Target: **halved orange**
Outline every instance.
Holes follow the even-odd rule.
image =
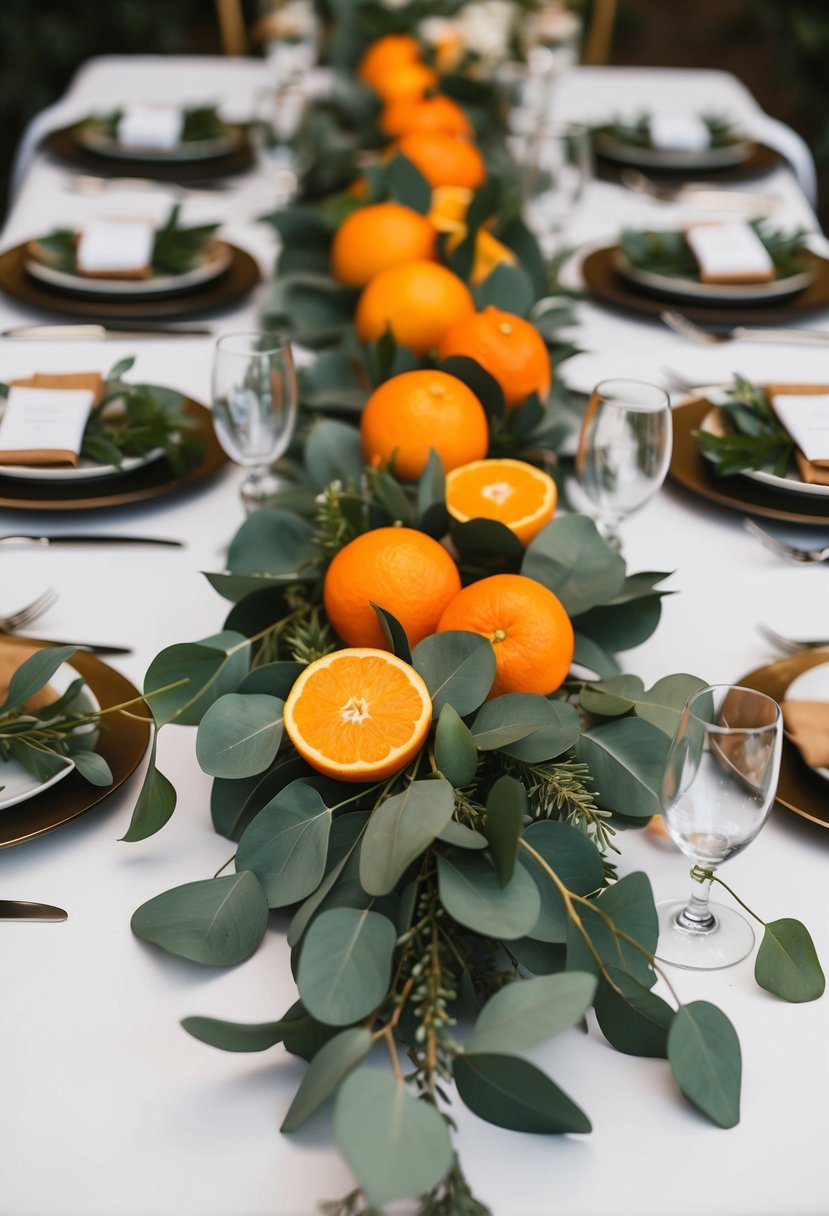
[[[514,532],[525,546],[553,516],[557,501],[557,484],[547,473],[525,462],[507,458],[494,458],[471,462],[450,471],[446,479],[446,504],[450,515],[461,523],[476,518],[496,519]]]
[[[391,653],[368,648],[351,648],[335,652],[312,662],[296,680],[284,705],[284,727],[297,752],[317,771],[343,781],[366,782],[385,779],[404,768],[423,746],[432,720],[432,706],[429,692],[421,676],[409,665]]]

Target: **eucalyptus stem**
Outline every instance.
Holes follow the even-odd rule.
[[[745,911],[760,924],[766,927],[767,923],[746,904],[716,873],[713,869],[696,865],[691,869],[690,874],[693,880],[702,883],[706,881],[715,882],[722,886]]]

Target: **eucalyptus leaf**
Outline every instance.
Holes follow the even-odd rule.
[[[579,737],[580,724],[577,711],[564,701],[551,701],[537,694],[527,693],[509,693],[494,698],[483,705],[475,716],[470,728],[480,751],[498,750],[525,762],[534,763],[555,758],[571,747]]]
[[[197,725],[207,708],[223,694],[235,691],[249,671],[250,641],[243,635],[229,630],[193,643],[177,644],[163,649],[150,664],[144,679],[144,689],[151,711],[158,727],[173,721],[181,725]],[[185,682],[164,692],[156,691],[181,681]]]
[[[321,912],[313,921],[305,933],[296,981],[302,1001],[312,1016],[329,1025],[345,1026],[364,1018],[382,1003],[388,993],[396,934],[395,926],[385,917],[375,912],[342,907]]]
[[[393,614],[372,601],[370,602],[379,620],[381,628],[393,653],[405,662],[411,664],[411,654],[408,639],[404,629],[400,622]]]
[[[531,278],[521,265],[510,265],[503,262],[496,265],[475,289],[474,293],[479,310],[491,306],[511,312],[525,317],[536,300],[536,294]]]
[[[455,355],[443,360],[439,365],[440,370],[454,376],[467,385],[480,401],[490,421],[502,417],[505,411],[504,393],[498,381],[477,361],[467,356]]]
[[[615,717],[629,713],[634,708],[636,696],[644,692],[644,684],[639,676],[628,674],[624,674],[587,685],[580,694],[580,704],[588,714],[609,717]]]
[[[72,761],[78,773],[91,784],[102,787],[112,785],[113,779],[111,769],[103,757],[92,751],[72,751]]]
[[[21,709],[32,696],[44,687],[63,663],[68,661],[76,652],[76,647],[70,646],[45,647],[37,651],[21,663],[11,676],[6,697],[0,708],[0,713],[5,715]]]
[[[509,944],[509,952],[521,966],[534,975],[544,975],[557,974],[566,970],[566,948],[563,944],[543,942],[529,937],[513,940]]]
[[[366,892],[372,895],[384,895],[391,891],[411,863],[417,859],[452,818],[454,806],[454,793],[451,784],[443,778],[411,781],[404,791],[386,799],[375,808],[369,820],[362,843],[360,858],[360,882]]]
[[[529,813],[529,803],[527,793],[521,782],[508,775],[502,775],[493,785],[487,798],[484,830],[502,887],[507,885],[513,875],[518,852],[518,845],[525,819]]]
[[[595,1003],[596,1016],[602,1032],[616,1050],[633,1056],[663,1058],[667,1056],[667,1036],[675,1011],[663,1000],[633,978],[628,972],[609,965],[607,969],[608,978],[601,981]]]
[[[440,898],[447,912],[460,924],[480,934],[502,940],[508,940],[529,935],[538,920],[541,905],[539,893],[530,875],[521,867],[517,867],[508,885],[502,887],[493,863],[482,853],[453,852],[437,857]]]
[[[193,1037],[209,1045],[226,1051],[247,1053],[263,1051],[283,1041],[286,1034],[296,1029],[302,1020],[309,1020],[307,1013],[291,1019],[287,1014],[284,1018],[277,1021],[261,1023],[236,1023],[203,1016],[191,1016],[182,1020],[182,1027]]]
[[[759,986],[785,1000],[797,1003],[815,1000],[822,996],[825,989],[825,977],[811,937],[804,924],[794,919],[786,918],[767,923],[755,962],[755,978]]]
[[[601,645],[593,639],[575,629],[575,641],[573,661],[583,665],[599,676],[605,678],[610,678],[620,674],[620,667],[615,658]]]
[[[679,1008],[669,1029],[667,1044],[668,1059],[675,1079],[684,1095],[713,1122],[723,1128],[733,1127],[740,1121],[741,1053],[738,1037],[729,1019],[715,1006],[705,1001],[696,1001]]]
[[[445,704],[451,705],[461,717],[465,717],[482,705],[491,688],[495,676],[496,662],[492,645],[487,639],[475,633],[450,630],[428,636],[415,647],[412,657],[413,665],[424,680],[431,695],[435,714],[439,715]]]
[[[471,783],[476,773],[478,761],[478,750],[473,736],[455,708],[447,702],[441,709],[435,734],[435,758],[438,769],[456,788],[463,788]]]
[[[335,1104],[333,1126],[337,1146],[353,1172],[369,1203],[378,1207],[404,1197],[416,1197],[428,1191],[442,1180],[452,1167],[454,1154],[446,1122],[435,1107],[419,1100],[409,1093],[403,1081],[387,1070],[360,1068],[350,1074],[341,1086]]]
[[[196,739],[196,756],[202,770],[210,775],[225,778],[242,778],[256,775],[265,771],[275,759],[283,734],[282,710],[283,702],[278,698],[259,693],[228,693],[221,697],[208,708],[198,727]]]
[[[305,442],[304,453],[305,466],[317,489],[322,489],[335,481],[359,487],[364,469],[364,464],[359,430],[338,420],[325,419],[317,422],[311,429]]]
[[[482,518],[475,518],[462,523],[452,521],[450,527],[450,537],[462,560],[476,565],[480,563],[487,564],[499,572],[519,570],[525,551],[523,546],[513,531],[500,521]]]
[[[455,820],[451,820],[438,835],[438,839],[445,843],[458,848],[479,851],[488,848],[488,842],[485,836],[479,832]]]
[[[156,833],[168,822],[176,807],[177,794],[173,785],[156,767],[157,736],[154,731],[148,766],[142,787],[135,805],[129,826],[121,840],[130,843],[146,839]]]
[[[216,966],[232,965],[249,958],[257,948],[267,928],[268,914],[267,900],[257,879],[249,870],[234,875],[186,883],[153,898],[141,905],[132,916],[131,928],[137,936],[181,957]]]
[[[454,1057],[453,1074],[461,1100],[477,1115],[494,1125],[516,1131],[543,1134],[584,1133],[591,1131],[590,1121],[582,1110],[540,1070],[522,1058],[506,1054],[484,1053],[465,1053]]]
[[[648,722],[635,718],[621,718],[582,733],[577,743],[576,752],[578,760],[588,765],[597,790],[596,801],[601,806],[632,818],[648,818],[661,812],[660,791],[662,775],[670,741],[662,730]]]
[[[349,1028],[339,1033],[325,1043],[314,1056],[284,1119],[280,1129],[284,1133],[291,1132],[304,1123],[334,1092],[345,1078],[369,1053],[374,1041],[371,1032],[365,1028]]]
[[[238,692],[245,694],[265,694],[284,701],[299,676],[305,668],[305,664],[291,661],[277,661],[258,666],[251,670],[239,685]]]
[[[610,549],[598,532],[592,520],[580,515],[569,515],[553,519],[527,546],[520,572],[540,582],[557,596],[571,617],[584,613],[611,598],[625,583],[625,561]]]
[[[210,805],[212,822],[216,831],[230,840],[237,841],[258,813],[287,785],[301,777],[307,777],[314,771],[298,756],[290,755],[282,758],[267,772],[250,778],[238,779],[215,778],[212,785]]]
[[[477,1018],[472,1034],[465,1044],[465,1051],[475,1053],[519,1052],[528,1050],[564,1031],[580,1021],[593,1001],[597,986],[595,976],[585,973],[568,973],[515,981],[507,985],[490,997]]]
[[[332,815],[317,790],[302,781],[294,781],[271,799],[247,827],[239,841],[236,857],[236,869],[253,871],[261,883],[270,907],[287,906],[310,895],[318,886],[324,875]]]
[[[601,605],[574,617],[574,626],[583,634],[595,637],[605,648],[615,653],[635,648],[652,636],[659,623],[663,593],[655,593],[649,596],[620,604]]]
[[[594,902],[596,910],[587,905],[579,904],[578,913],[583,931],[568,923],[568,970],[585,970],[598,974],[597,955],[606,966],[613,966],[625,971],[644,986],[651,987],[656,979],[652,963],[658,937],[658,921],[649,879],[643,872],[635,872],[624,877],[601,893]],[[590,947],[585,943],[584,934],[589,938]],[[638,945],[631,944],[629,938]]]
[[[258,510],[247,517],[233,538],[227,555],[227,569],[234,574],[294,574],[315,561],[314,525],[291,512],[271,508]]]

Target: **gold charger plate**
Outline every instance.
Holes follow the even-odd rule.
[[[792,742],[784,737],[780,775],[776,799],[785,808],[822,827],[829,827],[829,788],[826,781],[809,768]],[[753,671],[739,680],[739,684],[767,694],[779,703],[783,701],[788,688],[795,678],[810,668],[826,663],[829,658],[829,651],[806,651]]]
[[[702,325],[723,327],[795,323],[806,315],[829,308],[829,260],[813,254],[811,263],[815,273],[812,282],[795,296],[784,303],[779,301],[743,303],[736,305],[685,300],[681,304],[681,312]],[[621,248],[618,244],[594,250],[582,260],[581,269],[587,288],[596,301],[626,312],[656,317],[667,308],[677,306],[677,299],[647,294],[622,277],[615,266]]]
[[[105,787],[92,786],[74,771],[55,786],[24,802],[19,803],[0,812],[0,848],[9,847],[45,834],[67,823],[102,803],[132,775],[145,755],[149,741],[149,723],[119,714],[114,714],[104,719],[95,750],[106,760],[112,772],[113,783]],[[103,709],[140,696],[140,692],[122,675],[93,655],[79,652],[68,662],[85,680]],[[4,638],[4,642],[18,642],[31,649],[32,639]],[[131,712],[141,715],[143,706],[137,704]]]
[[[236,303],[249,294],[260,281],[259,265],[248,253],[230,244],[219,242],[225,245],[230,254],[229,264],[224,273],[206,283],[169,296],[153,297],[130,296],[121,298],[95,296],[87,298],[64,292],[32,277],[26,270],[28,256],[26,243],[20,244],[0,254],[0,290],[22,303],[45,312],[102,323],[121,321],[167,321],[199,316]]]
[[[138,503],[197,488],[213,476],[229,462],[216,438],[209,409],[192,399],[184,398],[184,413],[196,422],[192,434],[200,439],[203,449],[201,462],[181,477],[174,476],[166,460],[158,459],[127,473],[112,476],[98,482],[30,481],[0,476],[0,508],[53,511],[105,509]]]
[[[128,172],[131,163],[136,173],[140,167],[140,176],[156,180],[183,183],[234,175],[251,169],[255,159],[247,127],[238,125],[240,143],[231,151],[208,159],[185,161],[143,159],[139,162],[129,162],[121,158],[94,152],[80,142],[78,132],[82,124],[75,124],[46,134],[44,147],[58,159],[80,171],[108,177],[124,177]]]
[[[792,523],[829,525],[829,498],[797,496],[785,491],[778,491],[739,475],[720,478],[700,452],[693,434],[712,407],[712,403],[702,396],[672,409],[673,446],[669,475],[673,481],[703,498],[741,512]]]

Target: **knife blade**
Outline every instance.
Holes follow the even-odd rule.
[[[141,325],[132,326],[125,324],[111,323],[106,326],[97,324],[61,325],[36,325],[16,327],[0,332],[1,338],[24,339],[80,340],[102,340],[127,337],[134,338],[193,337],[212,336],[213,332],[210,328],[202,328]]]
[[[120,655],[129,655],[133,653],[132,649],[115,645],[51,639],[36,637],[25,634],[10,634],[0,633],[4,639],[12,639],[22,642],[29,642],[48,647],[71,646],[78,650],[94,654],[115,656]]]
[[[31,544],[43,547],[62,544],[81,544],[103,545],[114,544],[137,545],[154,545],[170,547],[184,547],[184,542],[176,539],[122,535],[92,534],[69,534],[51,535],[10,534],[0,536],[0,544]]]
[[[68,916],[67,911],[52,905],[30,901],[0,899],[0,920],[20,920],[50,922],[58,922],[65,921]]]

